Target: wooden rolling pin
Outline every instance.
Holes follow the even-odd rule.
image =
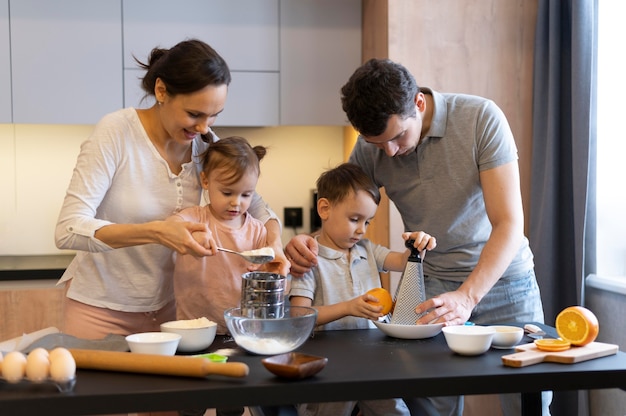
[[[221,375],[233,377],[246,377],[249,372],[249,367],[244,363],[215,363],[206,358],[186,356],[168,356],[149,354],[141,354],[125,352],[79,349],[69,349],[75,360],[77,368],[86,369],[140,373],[178,376],[203,377],[210,375]]]

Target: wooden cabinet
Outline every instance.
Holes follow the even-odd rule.
[[[144,73],[137,69],[133,56],[145,63],[151,50],[156,46],[168,48],[185,39],[197,38],[206,42],[222,55],[231,69],[232,77],[227,104],[224,111],[217,117],[216,125],[258,126],[279,124],[279,29],[278,0],[222,0],[209,2],[202,0],[185,0],[174,2],[170,0],[123,0],[124,20],[124,67],[126,83],[125,106],[137,106],[144,93],[140,88],[139,79]],[[145,101],[142,106],[152,105],[152,101]]]
[[[11,88],[10,63],[11,61],[10,56],[9,29],[8,0],[0,0],[0,123],[9,123],[12,121],[11,108]]]
[[[280,48],[281,64],[280,74],[281,92],[281,125],[348,125],[347,120],[341,107],[340,90],[353,72],[361,63],[361,0],[285,0],[280,2],[281,18]]]
[[[0,326],[0,341],[11,339],[24,334],[34,332],[49,327],[55,327],[61,330],[63,306],[63,299],[65,291],[64,287],[57,287],[52,284],[45,287],[22,288],[18,287],[0,289],[0,311],[10,311],[2,314],[4,322]]]
[[[121,29],[121,9],[120,2],[72,0],[22,0],[10,2],[10,36],[12,56],[13,123],[77,124],[94,124],[105,114],[121,107],[123,103]]]

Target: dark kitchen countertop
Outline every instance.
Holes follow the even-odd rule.
[[[43,407],[47,416],[110,414],[223,407],[256,406],[274,406],[294,403],[356,400],[467,394],[522,393],[523,415],[541,415],[541,390],[567,391],[626,387],[626,354],[622,351],[614,355],[569,365],[557,363],[544,363],[518,368],[504,366],[501,356],[514,352],[491,349],[482,355],[470,357],[454,354],[448,349],[443,333],[427,339],[409,340],[387,337],[376,329],[353,330],[322,331],[312,336],[297,352],[329,358],[326,367],[316,376],[299,380],[281,379],[270,373],[261,362],[263,356],[248,354],[236,345],[230,337],[218,336],[206,352],[229,351],[229,362],[243,362],[249,366],[249,374],[242,379],[216,375],[199,378],[126,373],[78,368],[74,389],[68,393],[60,393],[54,386],[0,385],[0,408],[3,414],[40,414]],[[553,333],[555,329],[537,323],[546,332]]]
[[[29,255],[19,256],[0,256],[0,281],[32,280],[51,279],[57,279],[61,277],[63,273],[74,257],[74,254],[61,254],[57,255],[39,255],[33,256]]]

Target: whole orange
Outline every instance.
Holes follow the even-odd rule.
[[[594,341],[598,335],[599,331],[599,323],[596,316],[588,309],[581,306],[570,306],[561,311],[557,316],[555,326],[558,334],[563,340],[568,341],[575,346],[584,346]]]
[[[379,300],[377,302],[371,301],[367,302],[376,305],[384,307],[381,311],[382,314],[385,315],[391,312],[393,303],[392,297],[390,293],[386,289],[382,288],[375,288],[368,291],[367,293],[373,296]]]

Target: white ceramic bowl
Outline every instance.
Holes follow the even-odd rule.
[[[511,349],[521,341],[523,337],[524,333],[523,328],[514,326],[500,325],[494,325],[490,328],[494,328],[496,332],[493,337],[491,347],[498,349]]]
[[[167,355],[171,356],[175,354],[179,342],[181,338],[180,334],[160,332],[147,332],[128,335],[126,340],[132,353]]]
[[[275,355],[293,351],[302,345],[311,335],[314,328],[317,316],[317,312],[314,308],[290,306],[284,308],[284,318],[252,318],[242,315],[241,308],[228,308],[224,313],[226,324],[237,345],[247,351],[258,355]]]
[[[375,326],[388,336],[403,339],[421,339],[433,337],[441,332],[444,324],[407,325],[386,323],[378,321],[373,321]]]
[[[458,326],[447,326],[442,329],[446,341],[449,348],[456,353],[462,355],[480,355],[487,351],[491,345],[493,337],[496,331],[493,327],[473,325],[473,326],[460,325]]]
[[[181,337],[177,350],[181,352],[195,352],[204,350],[212,344],[216,335],[217,323],[204,318],[198,319],[172,321],[161,324],[160,328],[162,332],[179,334]]]

